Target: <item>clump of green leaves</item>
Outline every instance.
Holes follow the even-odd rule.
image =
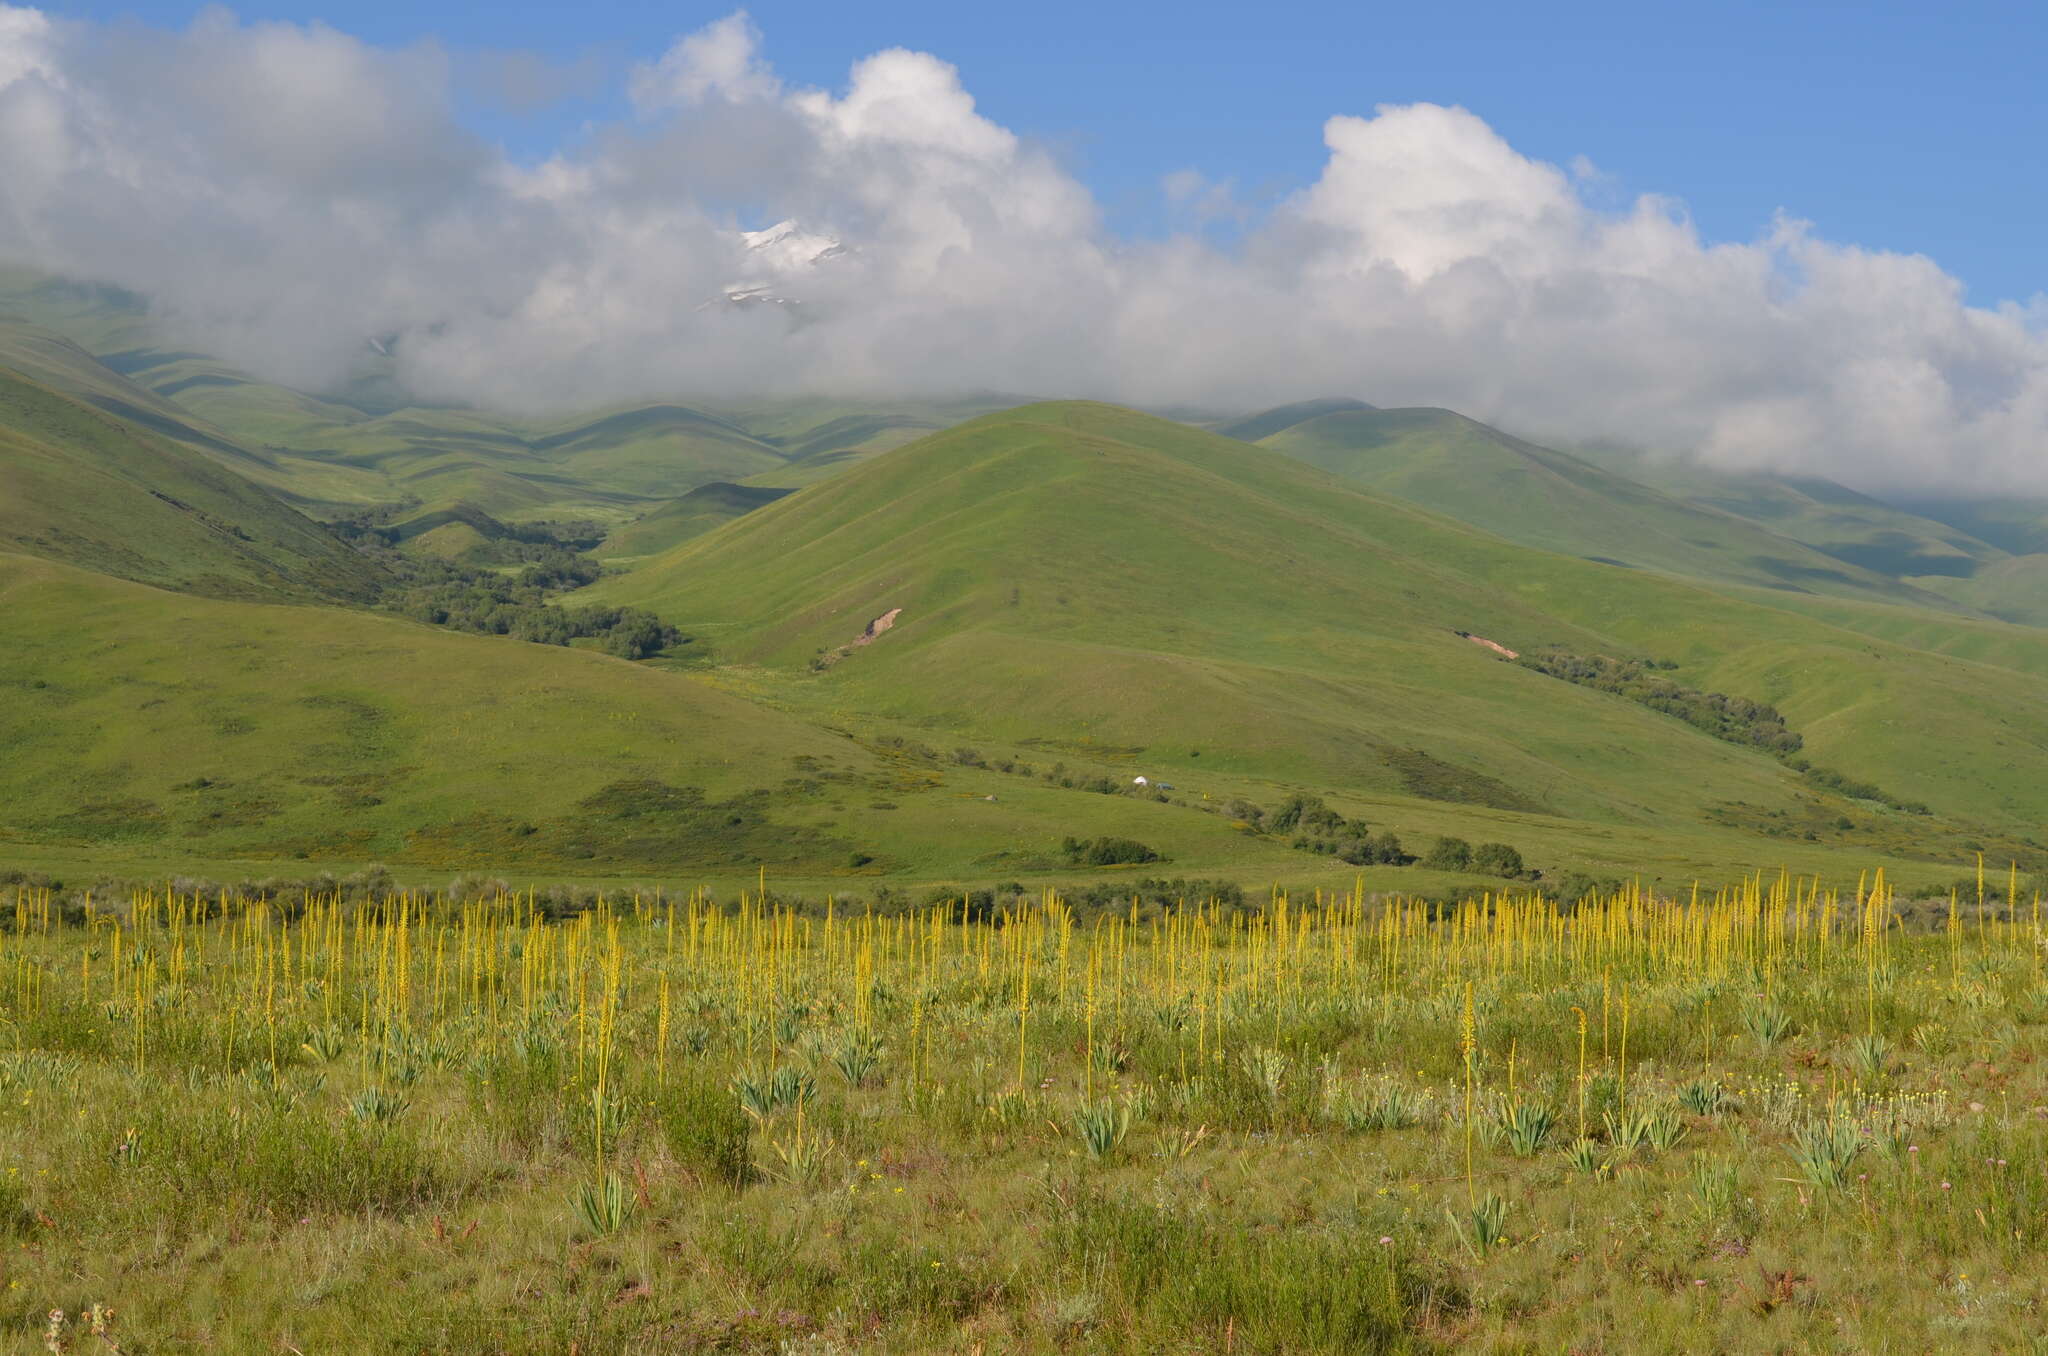
[[[1114,1156],[1127,1138],[1133,1121],[1133,1110],[1130,1102],[1115,1103],[1105,1100],[1081,1107],[1075,1112],[1074,1125],[1091,1158],[1104,1159]]]
[[[1497,1113],[1491,1128],[1492,1135],[1519,1157],[1532,1157],[1548,1143],[1557,1123],[1556,1114],[1547,1107],[1533,1103],[1515,1102],[1505,1106]]]
[[[1792,1148],[1794,1159],[1805,1181],[1817,1189],[1832,1191],[1846,1187],[1851,1169],[1863,1146],[1862,1136],[1854,1126],[1838,1122],[1812,1122],[1795,1132]]]
[[[580,1185],[573,1199],[573,1205],[578,1220],[586,1234],[595,1237],[603,1237],[617,1232],[631,1220],[636,1202],[618,1173],[606,1173],[597,1183]]]

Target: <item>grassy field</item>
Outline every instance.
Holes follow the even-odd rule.
[[[1027,894],[873,913],[728,896],[337,892],[265,899],[146,890],[109,897],[15,889],[0,920],[0,1145],[0,1350],[245,1351],[543,1352],[738,1351],[2034,1351],[2048,1192],[2039,904],[1995,873],[1954,901],[1910,906],[1876,877],[1839,891],[1803,877],[1758,878],[1711,896],[1621,893],[1568,906],[1511,891],[1443,911],[1340,893],[1085,907]]]

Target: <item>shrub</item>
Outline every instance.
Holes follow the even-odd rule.
[[[1520,853],[1510,845],[1496,842],[1481,843],[1470,851],[1470,869],[1477,873],[1518,880],[1527,873]]]
[[[1062,851],[1068,861],[1078,865],[1097,866],[1144,863],[1164,860],[1163,856],[1151,847],[1131,839],[1103,836],[1083,841],[1070,836],[1062,842]]]
[[[1432,869],[1452,871],[1466,871],[1472,868],[1472,849],[1469,843],[1462,839],[1454,837],[1437,837],[1424,858],[1424,865]]]

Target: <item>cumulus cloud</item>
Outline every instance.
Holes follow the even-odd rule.
[[[1443,404],[1536,436],[1691,451],[1726,465],[1832,474],[1871,488],[2048,489],[2048,307],[1970,308],[1956,281],[1927,259],[1831,243],[1797,220],[1770,221],[1749,241],[1705,242],[1676,201],[1648,196],[1612,209],[1598,173],[1529,159],[1467,110],[1422,103],[1330,118],[1318,180],[1255,216],[1193,170],[1168,176],[1161,189],[1198,229],[1159,240],[1122,240],[1106,229],[1091,195],[1045,151],[982,115],[951,65],[899,48],[860,60],[840,91],[791,88],[775,75],[745,14],[722,19],[629,74],[630,115],[533,166],[516,165],[461,124],[447,54],[430,44],[383,50],[321,25],[243,23],[214,10],[179,34],[71,22],[0,3],[0,257],[145,293],[167,326],[262,374],[314,389],[337,380],[371,337],[389,338],[400,377],[422,396],[492,405],[585,407],[620,398],[798,391],[908,394],[984,390],[1238,408],[1334,393],[1386,404]],[[785,220],[837,249],[750,250],[747,231]],[[1222,214],[1244,223],[1227,243],[1198,230]],[[727,304],[736,280],[783,305]]]

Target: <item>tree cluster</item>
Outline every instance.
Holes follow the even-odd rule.
[[[540,548],[531,562],[514,574],[462,562],[385,553],[394,578],[380,602],[386,609],[422,622],[473,633],[503,635],[534,643],[564,645],[585,637],[598,640],[605,652],[627,659],[643,659],[683,642],[681,631],[642,609],[601,606],[566,607],[551,601],[555,594],[597,581],[603,569],[593,561],[561,548]]]

